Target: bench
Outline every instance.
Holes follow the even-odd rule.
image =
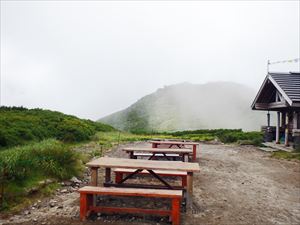
[[[180,203],[182,196],[182,191],[178,190],[167,190],[151,189],[129,188],[100,187],[96,186],[86,186],[77,190],[80,194],[80,220],[84,221],[88,215],[92,212],[118,213],[136,213],[151,214],[163,216],[170,216],[171,222],[172,220],[172,225],[180,225]],[[172,205],[170,210],[147,209],[137,208],[114,207],[102,206],[93,206],[93,195],[119,196],[136,196],[143,197],[160,198],[164,198],[171,199]]]
[[[186,187],[187,185],[187,172],[166,170],[154,170],[155,173],[160,176],[179,177],[181,177],[182,183],[182,188]],[[123,178],[124,175],[128,175],[136,171],[133,169],[117,168],[114,170],[115,176],[115,181],[116,183],[120,183]],[[144,170],[137,174],[147,175],[150,175],[150,173],[146,170]]]
[[[147,157],[151,158],[149,157],[158,158],[164,158],[162,157],[167,158],[165,157],[170,158],[171,158],[175,161],[176,158],[180,158],[180,155],[178,154],[170,154],[170,153],[163,155],[165,154],[159,153],[155,153],[154,157],[152,153],[138,153],[134,152],[133,154],[133,158],[137,159],[139,157],[144,158],[142,157]]]

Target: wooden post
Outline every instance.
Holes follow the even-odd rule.
[[[270,114],[268,110],[267,117],[267,126],[270,127]]]
[[[171,214],[172,220],[172,225],[179,225],[180,223],[180,202],[179,198],[173,198],[172,201],[172,216]]]
[[[189,160],[189,154],[183,154],[182,157],[183,155],[182,159],[183,157],[183,162],[188,162]]]
[[[192,204],[193,188],[193,173],[191,172],[187,172],[187,182],[186,199],[186,207],[187,211],[192,209]]]
[[[193,147],[193,160],[195,163],[196,159],[196,153],[197,145],[194,144]]]
[[[285,125],[285,120],[286,122],[285,116],[286,118],[286,114],[287,113],[283,112],[281,114],[281,127],[284,127]]]
[[[285,127],[285,146],[289,146],[289,139],[288,141],[289,137],[289,115],[287,112],[286,115],[285,122],[286,120]]]
[[[134,152],[132,151],[129,152],[129,157],[130,159],[134,159]]]
[[[158,146],[158,144],[156,143],[152,143],[152,148],[157,148]]]
[[[293,114],[293,129],[297,129],[297,125],[298,121],[297,122],[298,117],[298,113],[295,111]]]
[[[110,183],[111,181],[111,168],[105,168],[105,181],[106,183]]]
[[[91,181],[90,185],[93,186],[97,186],[98,184],[98,168],[96,167],[92,167],[91,170]]]
[[[122,172],[119,172],[115,173],[115,181],[117,184],[120,183],[123,178],[123,173]]]
[[[85,221],[87,212],[87,207],[88,209],[87,203],[88,205],[87,198],[87,194],[85,193],[80,193],[80,219],[81,221]]]
[[[182,181],[182,187],[185,188],[186,188],[187,184],[187,176],[183,176],[181,177]]]
[[[98,186],[98,168],[96,167],[92,167],[91,170],[91,186]],[[97,198],[96,194],[93,198],[93,206],[96,206],[97,202]],[[86,196],[84,197],[85,199],[86,202]],[[85,211],[85,215],[86,217],[86,213]],[[86,204],[85,202],[84,204]],[[85,210],[86,212],[86,209]],[[84,218],[85,220],[85,217]]]
[[[278,110],[277,114],[277,118],[276,131],[276,144],[280,144],[280,113]]]

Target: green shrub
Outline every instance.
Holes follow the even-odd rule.
[[[18,145],[22,145],[31,141],[39,141],[50,138],[55,138],[67,142],[77,142],[87,140],[98,131],[112,131],[116,129],[108,125],[88,120],[80,119],[74,116],[68,115],[58,112],[48,110],[36,109],[28,109],[21,107],[0,107],[0,148],[10,147]]]
[[[27,186],[37,182],[43,178],[66,179],[76,175],[81,171],[82,167],[79,154],[67,147],[59,141],[51,139],[37,143],[13,148],[0,152],[0,177],[1,185],[0,190],[4,189],[4,195],[0,195],[5,197],[6,201],[12,200],[15,196],[23,194]]]

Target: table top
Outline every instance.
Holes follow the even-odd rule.
[[[115,168],[124,168],[139,169],[160,170],[173,170],[191,172],[199,172],[200,168],[198,163],[194,163],[175,161],[161,161],[147,160],[133,159],[115,158],[105,157],[101,157],[85,164],[89,167],[100,168],[98,167]]]
[[[184,153],[192,153],[193,151],[189,148],[180,148],[176,149],[168,148],[159,148],[141,147],[131,147],[122,149],[123,151],[132,152],[143,152],[160,153],[173,153],[177,154]]]
[[[196,145],[200,144],[196,142],[191,142],[175,141],[160,141],[162,140],[158,141],[153,140],[151,141],[150,142],[150,143],[161,144],[169,144],[172,145],[170,144],[178,145],[176,144],[181,145]]]

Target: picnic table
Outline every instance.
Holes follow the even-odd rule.
[[[182,157],[182,161],[188,161],[188,155],[193,152],[191,149],[187,148],[174,149],[170,148],[158,148],[140,147],[130,147],[128,148],[123,148],[122,150],[129,154],[129,157],[132,159],[136,158],[135,157],[134,153],[151,153],[150,158],[149,156],[148,160],[151,160],[157,156],[158,156],[162,155],[165,159],[170,160],[170,154],[174,154],[178,155]]]
[[[196,150],[198,145],[199,147],[199,143],[195,142],[176,141],[167,141],[157,140],[153,140],[149,142],[152,143],[152,147],[154,148],[158,148],[159,145],[168,145],[170,149],[171,148],[174,146],[177,146],[179,148],[184,148],[186,146],[192,145],[193,153],[193,161],[197,160],[196,159]]]
[[[135,187],[150,188],[156,187],[166,189],[176,189],[161,177],[155,173],[155,170],[182,171],[187,172],[187,182],[185,190],[186,190],[186,199],[187,209],[191,207],[192,203],[193,187],[193,172],[200,172],[199,163],[192,163],[176,161],[158,161],[148,160],[132,159],[116,158],[104,157],[100,157],[100,158],[93,160],[85,165],[91,168],[91,186],[98,186],[98,170],[101,166],[105,168],[105,179],[104,186],[129,187],[129,184],[124,184],[125,181],[131,178],[135,175],[143,171],[143,170],[147,170],[150,174],[162,183],[164,185],[159,187],[157,185],[141,184],[136,184]],[[122,179],[120,183],[113,183],[111,177],[111,168],[121,168],[134,169],[135,171]],[[138,180],[143,182],[143,179]]]

